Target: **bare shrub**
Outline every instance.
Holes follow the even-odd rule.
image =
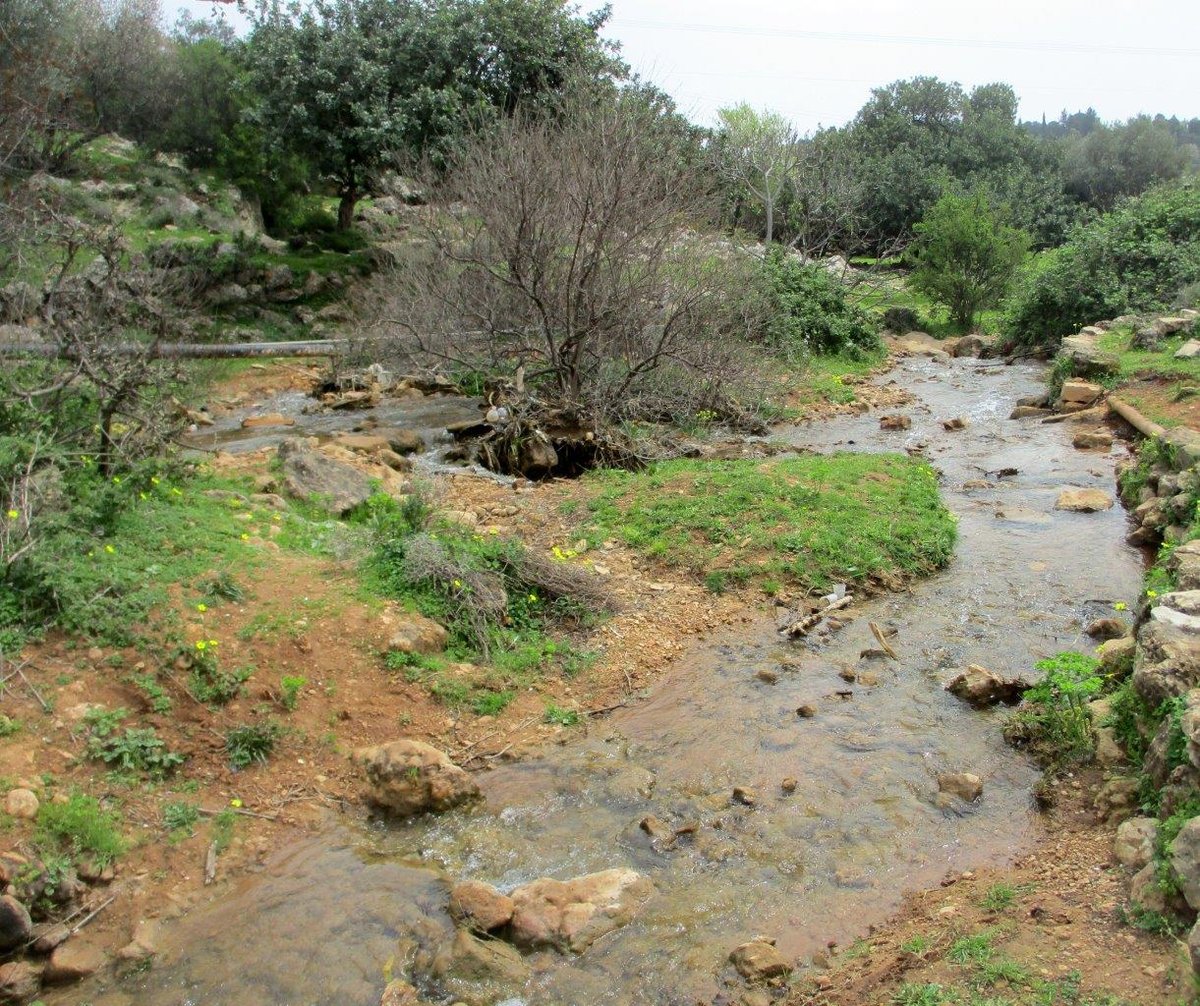
[[[565,411],[583,426],[688,415],[699,409],[739,415],[758,376],[744,348],[762,324],[754,259],[696,236],[695,227],[709,223],[716,202],[685,158],[681,139],[661,125],[656,112],[638,97],[575,92],[553,116],[523,113],[466,142],[399,263],[376,280],[375,332],[406,365],[441,361],[457,369],[512,375],[516,386],[549,408]]]

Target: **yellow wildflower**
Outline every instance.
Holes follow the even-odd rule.
[[[104,547],[104,551],[109,554],[115,554],[115,547],[107,543]]]
[[[243,801],[239,798],[234,798],[230,800],[230,806],[236,808],[241,808],[243,805]]]
[[[196,651],[204,651],[207,647],[207,643],[203,640],[198,640],[194,643]]]
[[[207,605],[203,603],[198,603],[196,606],[196,610],[202,613],[207,611]]]
[[[1128,605],[1124,602],[1116,602],[1113,606],[1115,611],[1123,611],[1127,610]]]
[[[18,519],[20,515],[18,510],[14,509],[9,509],[7,512],[7,518],[14,520]]]

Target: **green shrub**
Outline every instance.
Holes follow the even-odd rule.
[[[578,711],[560,707],[555,704],[551,703],[546,706],[544,717],[545,722],[565,726],[574,726],[580,722],[580,715]]]
[[[918,311],[909,307],[893,306],[886,309],[881,316],[881,324],[886,330],[899,334],[903,334],[913,331],[924,329],[925,323]]]
[[[281,687],[280,703],[289,711],[294,711],[297,705],[300,692],[308,682],[304,676],[290,676],[286,675],[281,678],[280,689]]]
[[[820,265],[806,265],[778,248],[773,248],[764,259],[766,286],[772,309],[767,329],[767,340],[771,348],[792,361],[811,355],[875,349],[879,344],[878,333],[874,322],[865,312],[848,302],[844,285]]]
[[[162,810],[163,826],[170,832],[190,837],[193,833],[200,816],[199,809],[196,805],[186,801],[164,803]]]
[[[124,733],[90,737],[86,747],[87,758],[101,761],[118,771],[131,772],[143,772],[156,776],[161,776],[176,768],[186,760],[184,755],[169,750],[154,728],[125,728]]]
[[[247,724],[230,729],[225,736],[225,747],[231,766],[236,769],[243,769],[256,762],[265,764],[270,756],[281,733],[280,728],[274,724]]]
[[[1024,344],[1050,344],[1090,323],[1124,314],[1155,310],[1171,304],[1183,290],[1200,279],[1200,184],[1193,180],[1161,186],[1122,204],[1116,210],[1076,230],[1064,247],[1042,254],[1026,268],[1006,308],[1004,330],[1011,339]]]
[[[66,853],[75,858],[88,857],[102,867],[124,853],[126,845],[121,833],[120,818],[116,812],[105,810],[95,798],[75,792],[63,803],[47,801],[40,806],[36,821],[35,845],[40,849]]]
[[[1065,652],[1035,664],[1036,668],[1044,672],[1044,678],[1026,692],[1020,708],[1005,724],[1004,736],[1013,745],[1030,747],[1037,756],[1054,768],[1075,761],[1086,761],[1091,757],[1094,747],[1088,702],[1102,690],[1103,680],[1098,673],[1099,662],[1092,657],[1072,652]]]

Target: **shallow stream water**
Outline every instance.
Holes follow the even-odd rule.
[[[289,850],[213,907],[197,911],[174,926],[153,969],[91,996],[95,1006],[249,1006],[377,1006],[388,961],[399,962],[398,940],[451,931],[445,908],[450,883],[476,877],[506,889],[539,876],[568,877],[621,865],[647,873],[658,891],[635,923],[604,938],[579,958],[535,955],[531,983],[496,996],[531,1006],[710,1002],[731,949],[756,933],[774,936],[784,951],[805,958],[833,939],[844,944],[887,916],[908,889],[935,884],[948,872],[1006,862],[1031,846],[1039,826],[1028,795],[1036,770],[1000,739],[1003,712],[975,713],[942,690],[955,669],[976,662],[1003,673],[1030,673],[1034,661],[1060,651],[1091,646],[1081,627],[1116,601],[1134,602],[1140,584],[1142,557],[1124,544],[1124,511],[1080,515],[1054,511],[1058,491],[1071,485],[1112,489],[1112,458],[1071,448],[1072,425],[1007,420],[1016,398],[1042,390],[1043,372],[1034,366],[913,358],[887,376],[917,395],[911,431],[883,432],[874,413],[785,429],[774,437],[819,450],[899,450],[924,444],[961,530],[952,566],[907,591],[855,606],[853,621],[819,645],[781,641],[772,618],[694,644],[645,701],[592,726],[589,733],[534,760],[500,767],[479,777],[487,802],[476,810],[392,826],[331,824],[328,832]],[[946,769],[977,772],[987,788],[977,805],[939,809],[935,776]],[[700,822],[695,839],[661,852],[637,826],[648,813],[670,824]],[[896,661],[859,657],[872,646],[869,619],[895,628]],[[730,803],[734,785],[755,787],[760,797],[753,809]],[[847,667],[871,672],[878,683],[847,685],[837,673]],[[962,432],[945,432],[940,422],[958,416],[970,421]],[[963,491],[963,482],[980,478],[995,487]],[[779,673],[776,685],[754,677],[764,667]],[[804,702],[818,709],[811,720],[795,715]],[[780,791],[785,776],[799,780],[794,794]]]

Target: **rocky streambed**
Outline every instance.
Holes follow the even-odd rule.
[[[776,431],[775,438],[819,450],[923,451],[940,471],[946,500],[959,519],[960,541],[953,566],[911,589],[839,611],[840,626],[793,643],[781,637],[773,616],[688,649],[644,703],[620,711],[539,757],[475,776],[483,798],[442,815],[399,822],[331,820],[327,832],[286,850],[217,905],[195,913],[163,933],[154,968],[91,992],[93,1006],[251,1003],[377,1006],[390,979],[409,979],[427,1001],[490,1004],[657,1004],[738,1001],[747,970],[802,964],[887,916],[907,889],[936,883],[947,873],[1008,861],[1035,842],[1040,824],[1028,796],[1036,770],[1000,739],[1001,712],[976,712],[944,689],[968,665],[983,665],[1005,679],[1030,674],[1034,660],[1091,644],[1084,627],[1137,598],[1143,555],[1125,542],[1126,518],[1119,508],[1074,512],[1056,508],[1064,489],[1111,490],[1114,459],[1105,448],[1077,450],[1072,425],[1009,418],[1018,399],[1041,392],[1044,372],[1035,366],[910,357],[887,377],[915,396],[908,423],[886,431],[871,413]],[[470,938],[455,924],[488,914],[499,940]],[[944,776],[976,777],[983,795],[970,786],[938,787]],[[393,985],[392,1002],[410,994]]]

